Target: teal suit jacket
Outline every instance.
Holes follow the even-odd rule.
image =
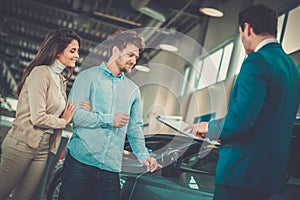
[[[228,107],[228,112],[225,118],[211,121],[208,127],[208,137],[210,137],[218,135],[221,142],[220,153],[216,171],[215,184],[231,186],[250,189],[265,192],[278,192],[282,190],[285,180],[290,143],[293,125],[300,100],[300,75],[296,65],[282,49],[279,43],[269,43],[256,52],[249,54],[243,63],[235,84],[232,90]]]

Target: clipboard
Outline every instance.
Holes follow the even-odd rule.
[[[220,143],[214,140],[210,140],[209,138],[204,138],[206,139],[196,137],[191,131],[192,130],[183,130],[190,125],[186,122],[182,120],[182,117],[178,116],[168,116],[164,117],[160,116],[157,116],[156,119],[162,123],[166,125],[176,131],[189,137],[193,139],[202,141],[214,145],[220,145]]]

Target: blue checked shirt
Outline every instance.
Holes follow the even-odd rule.
[[[88,165],[115,172],[121,172],[121,167],[124,144],[126,133],[133,151],[138,158],[140,162],[149,156],[148,150],[145,146],[144,136],[142,130],[142,124],[141,101],[139,89],[136,85],[123,74],[115,77],[107,68],[105,62],[99,66],[90,68],[80,73],[77,77],[74,83],[69,96],[69,100],[76,103],[76,111],[73,120],[73,134],[68,145],[68,152],[77,160]],[[115,113],[126,113],[130,115],[130,119],[127,125],[121,128],[114,128],[113,126]],[[91,112],[82,109],[79,105],[81,101],[90,101],[92,108]]]

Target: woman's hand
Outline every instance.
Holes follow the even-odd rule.
[[[68,101],[66,105],[65,109],[62,115],[61,114],[61,118],[66,119],[64,120],[68,123],[67,124],[71,122],[69,121],[71,121],[73,117],[75,112],[76,106],[74,102],[72,103]]]
[[[91,112],[92,110],[92,106],[89,101],[83,101],[80,103],[80,107],[85,110]]]

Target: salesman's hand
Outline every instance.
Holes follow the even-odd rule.
[[[143,164],[147,167],[147,171],[153,172],[158,168],[162,168],[162,165],[161,165],[157,162],[155,158],[151,157],[144,159]]]
[[[191,131],[196,137],[205,138],[207,134],[207,130],[208,122],[202,122],[194,124],[193,124],[183,129],[186,131],[187,130],[191,130]]]
[[[117,113],[115,114],[114,115],[114,127],[117,128],[121,128],[127,124],[129,120],[129,115],[124,113]]]

